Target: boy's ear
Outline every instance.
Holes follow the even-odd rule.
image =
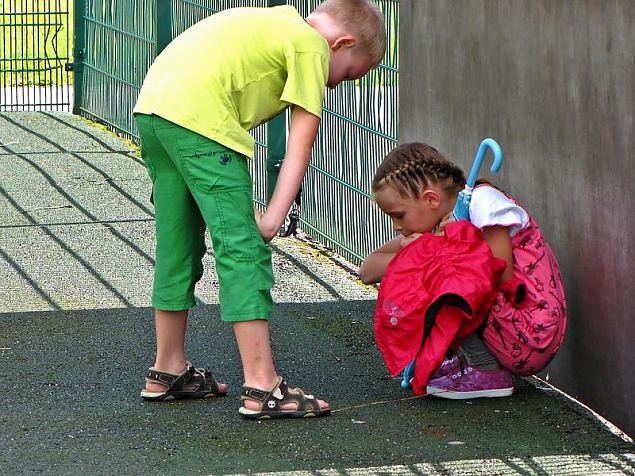
[[[343,48],[351,48],[355,46],[357,42],[355,38],[351,35],[345,35],[336,38],[332,43],[330,47],[333,51]]]
[[[440,205],[441,199],[440,195],[435,191],[431,189],[426,189],[421,196],[421,199],[425,201],[425,203],[433,209],[438,209]]]

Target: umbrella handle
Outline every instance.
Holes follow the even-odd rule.
[[[486,138],[481,143],[478,149],[469,175],[466,183],[466,187],[473,188],[476,182],[486,151],[488,148],[492,150],[494,162],[490,169],[490,173],[496,173],[501,167],[503,158],[501,148],[497,142],[490,138]]]
[[[416,360],[412,360],[410,364],[407,366],[403,372],[403,376],[401,384],[400,384],[402,388],[406,389],[410,387],[411,385],[411,381],[413,378],[414,371]]]

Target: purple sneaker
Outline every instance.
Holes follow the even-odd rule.
[[[468,367],[467,361],[465,359],[462,354],[457,354],[450,359],[445,359],[438,369],[433,373],[430,379],[431,381],[448,375],[453,374],[460,372],[462,368],[464,369]]]
[[[441,398],[454,399],[467,399],[489,397],[504,397],[512,395],[513,391],[513,384],[510,372],[503,368],[492,371],[486,371],[471,367],[466,367],[463,372],[459,371],[431,381],[426,388],[427,393]]]

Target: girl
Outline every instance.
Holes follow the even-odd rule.
[[[460,342],[460,354],[442,364],[426,387],[426,392],[443,398],[462,399],[511,395],[513,388],[511,373],[525,376],[537,373],[547,365],[562,343],[566,324],[565,297],[556,259],[533,219],[513,198],[490,184],[481,182],[474,190],[470,206],[470,222],[481,230],[483,239],[495,256],[507,263],[498,284],[499,291],[481,332],[471,334]],[[464,187],[465,177],[461,169],[450,162],[434,148],[422,143],[410,143],[399,146],[388,155],[378,169],[372,183],[372,190],[377,204],[391,219],[395,230],[399,235],[370,254],[360,267],[360,277],[366,284],[380,282],[389,263],[399,250],[411,243],[424,233],[442,234],[460,190]]]

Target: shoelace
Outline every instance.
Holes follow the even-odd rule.
[[[459,373],[455,374],[450,377],[454,379],[459,378],[469,373],[474,369],[470,366],[463,368],[463,365]]]

